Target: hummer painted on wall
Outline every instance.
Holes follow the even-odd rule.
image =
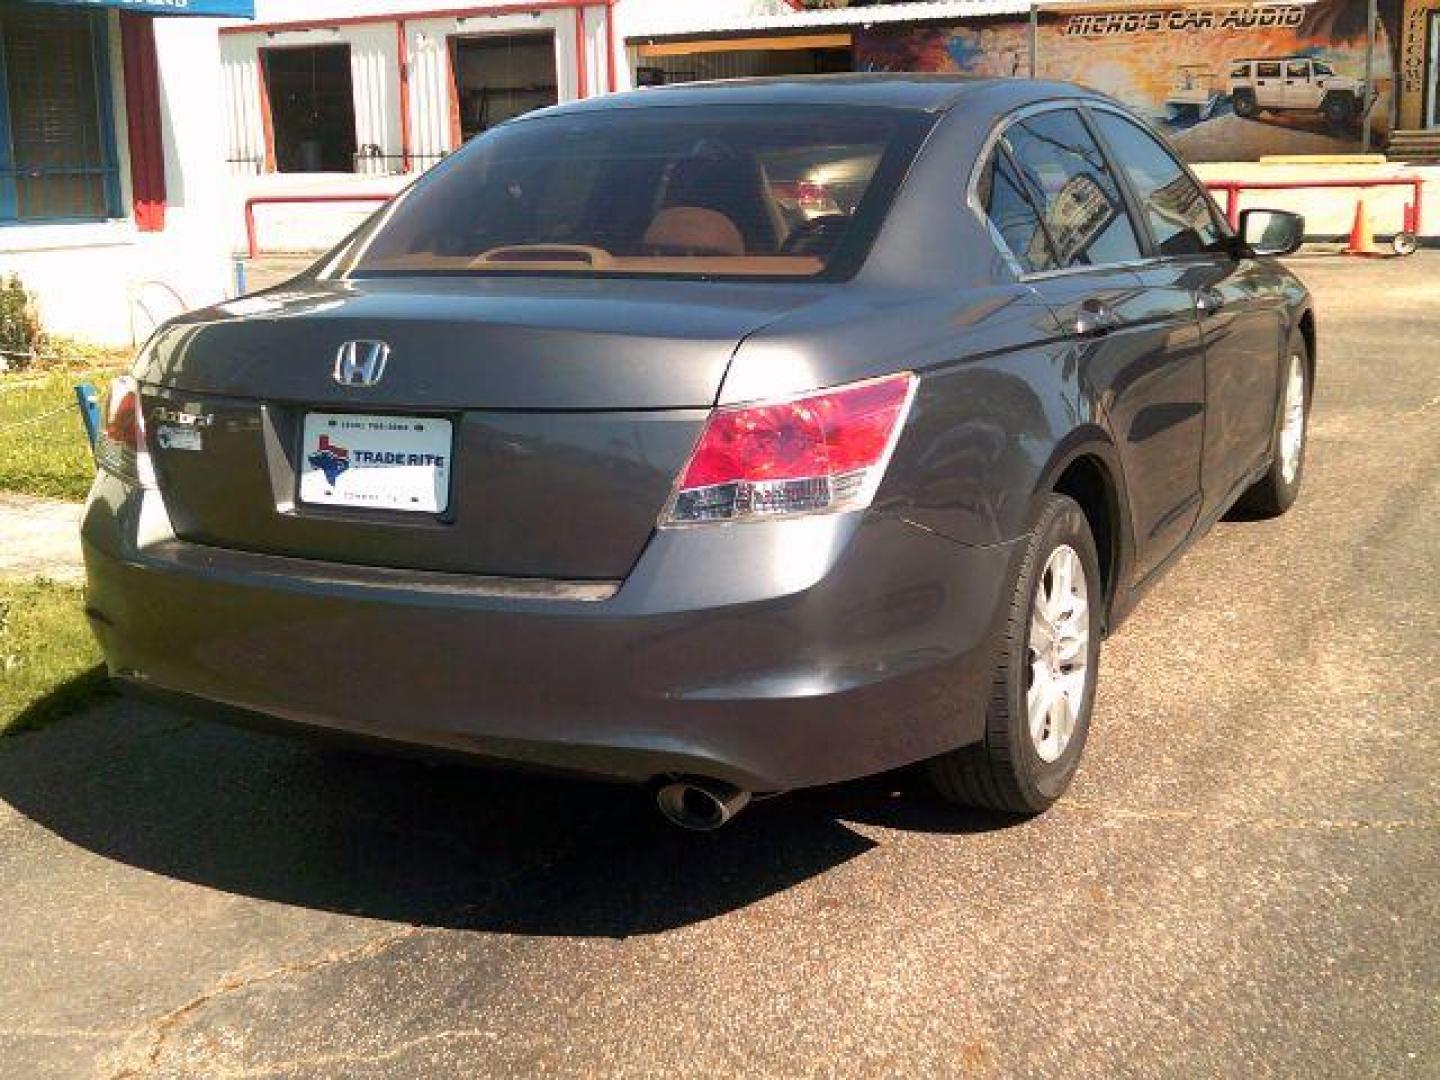
[[[1361,119],[1370,98],[1364,80],[1340,74],[1327,62],[1305,56],[1236,59],[1229,66],[1228,87],[1235,114],[1253,120],[1264,111],[1321,113],[1331,126],[1344,126]]]

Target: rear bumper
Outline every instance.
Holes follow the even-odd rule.
[[[838,781],[907,764],[979,738],[1014,546],[966,547],[886,515],[819,517],[788,522],[659,532],[624,583],[606,600],[504,595],[463,577],[344,567],[184,544],[170,535],[159,498],[102,475],[93,491],[83,530],[91,620],[112,672],[151,690],[300,725],[632,781],[681,772],[714,777],[754,790],[773,791]]]

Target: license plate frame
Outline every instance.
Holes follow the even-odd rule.
[[[300,451],[297,462],[297,503],[309,507],[349,511],[376,511],[414,515],[440,516],[449,511],[453,468],[454,422],[442,417],[405,414],[343,413],[307,410],[300,419]]]

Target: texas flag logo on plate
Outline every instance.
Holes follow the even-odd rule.
[[[311,465],[323,473],[329,485],[334,486],[340,475],[350,468],[350,454],[347,449],[332,442],[328,435],[322,434],[319,439],[319,448],[317,452],[310,455],[308,460]]]
[[[311,413],[304,419],[299,496],[301,503],[393,511],[439,514],[448,507],[453,427],[449,420],[411,416]]]

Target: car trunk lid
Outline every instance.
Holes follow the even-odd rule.
[[[614,580],[624,577],[638,556],[714,401],[735,347],[747,334],[812,298],[808,287],[694,282],[492,278],[351,282],[274,290],[192,316],[161,331],[139,367],[158,482],[178,536],[193,542],[274,554],[368,565],[503,576]],[[400,429],[424,425],[428,449],[447,442],[441,497],[421,510],[319,503],[300,477],[313,472],[316,428],[336,418],[381,417]],[[372,386],[346,386],[336,380],[336,356],[351,341],[384,342],[391,350],[382,376]],[[366,441],[341,424],[331,443],[354,464]]]

